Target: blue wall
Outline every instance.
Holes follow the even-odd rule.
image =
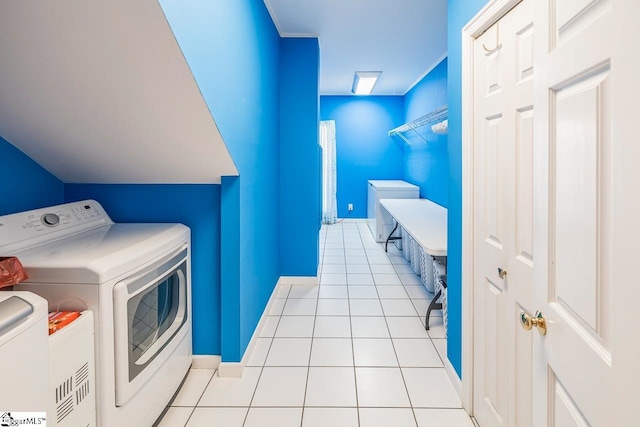
[[[284,276],[316,276],[319,256],[319,231],[321,219],[320,194],[320,149],[318,141],[319,129],[319,47],[318,40],[314,38],[293,39],[284,37],[281,41],[280,56],[280,130],[281,134],[280,183],[281,198],[280,211],[280,274]]]
[[[105,184],[65,184],[65,202],[71,202],[90,198],[98,201],[115,222],[177,222],[185,224],[191,228],[193,340],[194,354],[220,354],[220,185],[127,185]]]
[[[221,296],[222,360],[233,362],[241,359],[280,274],[281,212],[298,209],[289,195],[298,190],[290,180],[299,180],[307,198],[317,206],[317,173],[299,168],[287,172],[287,183],[281,185],[281,162],[308,160],[313,169],[319,162],[313,159],[315,147],[310,141],[310,134],[317,141],[317,114],[310,103],[297,113],[288,102],[299,102],[293,90],[299,91],[317,108],[317,84],[318,64],[317,41],[302,42],[313,49],[302,57],[290,56],[299,48],[294,41],[282,43],[270,17],[262,0],[208,2],[203,0],[162,0],[161,4],[181,48],[224,139],[239,172],[239,178],[228,177],[222,180],[221,195],[222,242],[221,247]],[[303,257],[295,270],[286,263],[287,272],[304,275],[315,274],[317,267],[317,219],[299,214],[284,224],[299,232],[297,251]],[[285,138],[281,141],[281,113],[292,114],[304,121],[295,131],[299,140],[305,140],[303,149],[294,144],[292,134],[284,132]],[[286,70],[298,68],[312,74],[281,89],[281,64]],[[314,213],[313,205],[304,207]]]
[[[461,30],[472,17],[486,4],[488,0],[448,0],[448,88],[449,128],[448,135],[449,181],[448,214],[448,262],[447,266],[448,280],[448,357],[460,377],[461,376],[462,352],[461,345],[462,341],[461,284],[462,236],[462,100],[462,47]]]
[[[4,215],[62,203],[64,198],[64,186],[62,182],[0,136],[0,215]]]
[[[426,126],[419,130],[422,136],[428,140],[427,144],[416,135],[409,134],[411,145],[404,144],[404,180],[419,186],[421,197],[429,199],[443,206],[447,207],[448,191],[448,178],[447,135],[434,135]],[[405,123],[428,113],[443,105],[447,104],[447,59],[444,59],[405,95]]]
[[[354,203],[354,210],[351,215],[352,218],[367,218],[367,181],[371,179],[403,179],[403,149],[401,144],[388,136],[388,131],[404,123],[404,99],[399,96],[369,96],[365,97],[349,96],[321,96],[320,101],[320,120],[335,120],[336,124],[337,190],[338,217],[343,218],[348,215],[347,204]]]

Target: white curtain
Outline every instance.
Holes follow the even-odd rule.
[[[328,224],[332,224],[336,222],[337,214],[336,187],[337,187],[336,170],[336,151],[335,128],[335,120],[320,121],[320,144],[323,150],[322,167],[322,222]]]

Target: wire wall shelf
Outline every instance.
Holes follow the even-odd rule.
[[[389,131],[388,134],[391,138],[397,136],[406,142],[407,144],[411,145],[409,138],[414,134],[420,137],[424,142],[428,142],[427,138],[420,132],[418,130],[427,126],[426,133],[443,134],[447,132],[448,105],[444,105],[412,121],[395,128]]]

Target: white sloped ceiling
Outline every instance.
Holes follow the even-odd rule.
[[[237,170],[157,0],[62,1],[8,0],[0,2],[0,135],[66,183],[219,183],[222,175],[237,175]]]

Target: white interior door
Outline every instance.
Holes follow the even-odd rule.
[[[534,35],[533,16],[534,0],[524,0],[477,39],[474,48],[474,144],[473,161],[474,179],[474,275],[474,415],[482,426],[511,426],[526,427],[531,425],[532,337],[518,326],[519,312],[532,310],[533,274],[533,91],[533,39]]]
[[[535,305],[545,316],[548,330],[545,336],[534,333],[534,426],[638,426],[636,382],[640,379],[638,366],[640,342],[635,313],[640,296],[638,280],[638,250],[640,211],[636,184],[640,181],[639,120],[636,102],[639,98],[637,77],[640,61],[638,44],[640,8],[638,0],[543,0],[536,4],[536,68],[545,70],[536,81],[536,135],[534,147],[535,177]]]

